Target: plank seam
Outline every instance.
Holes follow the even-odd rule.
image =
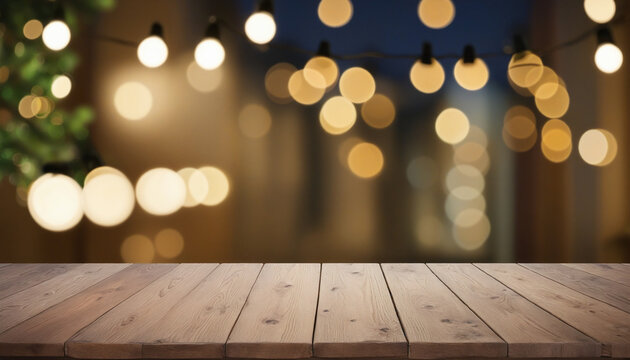
[[[596,298],[578,289],[569,286],[540,272],[521,263],[516,264],[520,266],[539,275],[548,279],[569,289],[577,292],[583,295],[592,299],[606,304],[617,309],[626,313],[630,313],[630,311],[621,308],[614,304],[612,304],[604,300]],[[590,275],[594,275],[585,271],[577,269],[572,269],[574,270],[585,273]],[[614,281],[595,275],[601,279],[610,281],[614,282]]]
[[[248,292],[247,296],[244,303],[239,312],[239,313],[231,327],[230,332],[229,332],[225,342],[223,351],[224,355],[224,359],[228,358],[227,354],[227,350],[228,342],[237,322],[238,322],[242,313],[244,309],[247,305],[252,291],[256,284],[259,278],[259,277],[267,263],[262,263],[262,266],[260,268],[255,280],[254,281]]]
[[[170,273],[176,269],[181,263],[177,263],[173,268],[162,275],[151,281],[136,291],[102,314],[85,326],[78,330],[64,342],[64,356],[67,358],[71,358],[67,352],[67,347],[69,342],[73,339],[85,329],[93,324],[111,311],[130,298],[156,281],[162,278]]]
[[[574,269],[583,271],[594,276],[611,281],[624,286],[629,287],[629,285],[625,283],[623,283],[611,278],[602,276],[598,274],[596,274],[592,272],[587,269],[584,269],[575,267],[571,267],[571,263],[567,264],[568,263],[559,263],[562,265],[570,267]],[[591,265],[596,265],[599,263],[585,263],[586,265],[590,264]],[[622,264],[628,266],[629,264]]]
[[[438,274],[434,272],[432,268],[426,262],[425,265],[429,270],[456,298],[462,303],[482,322],[499,338],[506,344],[506,358],[510,356],[509,351],[510,353],[510,346],[509,342],[505,339],[489,324],[473,309],[450,287],[442,280]]]
[[[321,284],[322,272],[323,264],[319,262],[319,270],[318,287],[317,296],[316,309],[313,328],[312,334],[311,349],[311,353],[313,357],[315,353],[315,351],[314,346],[315,334],[317,323],[318,316],[319,312],[319,304],[321,289]]]
[[[600,344],[600,357],[605,357],[601,355],[604,344],[578,329],[573,326],[544,308],[534,302],[528,297],[519,292],[501,281],[482,269],[475,263],[471,264],[478,269],[506,287],[513,291],[524,299],[548,314],[557,319],[568,326],[574,329],[578,332],[582,334],[593,341],[597,344]],[[523,267],[525,270],[532,271],[524,267],[519,264],[516,265]],[[538,273],[533,272],[531,272],[536,275]]]
[[[83,264],[74,263],[70,263],[72,264],[53,264],[56,265],[64,265],[71,266],[64,272],[56,275],[50,278],[42,280],[14,293],[5,295],[5,296],[0,297],[0,300],[4,299],[27,290],[38,285],[42,283],[50,280],[58,276],[65,274],[65,272],[69,271],[78,267]],[[48,265],[46,264],[40,264],[28,263],[25,265]],[[24,273],[19,275],[24,276]]]
[[[396,305],[396,303],[392,294],[390,286],[386,276],[383,270],[382,263],[379,263],[379,268],[380,270],[384,280],[393,306],[398,320],[406,342],[407,346],[407,358],[409,358],[410,354],[410,343],[398,309]]]

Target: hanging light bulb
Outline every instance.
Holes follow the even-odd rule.
[[[541,78],[544,71],[544,67],[541,58],[527,49],[523,38],[519,35],[515,35],[513,41],[513,54],[508,65],[508,79],[511,83],[519,88],[527,88],[536,84]]]
[[[212,70],[218,68],[223,62],[225,58],[225,51],[219,39],[220,32],[219,31],[218,21],[216,17],[212,16],[209,20],[204,39],[196,46],[194,55],[196,63],[202,68],[206,70]]]
[[[463,54],[462,58],[458,60],[454,68],[454,76],[458,84],[465,89],[472,91],[478,90],[484,87],[488,80],[489,76],[488,68],[483,60],[477,57],[476,57],[474,48],[470,45],[466,45]]]
[[[248,18],[245,24],[245,32],[248,38],[253,42],[259,44],[265,44],[271,41],[275,35],[276,31],[276,24],[273,17],[273,5],[271,0],[262,0],[259,5],[258,10]]]
[[[65,15],[61,7],[57,7],[54,19],[45,26],[42,33],[42,39],[46,47],[54,51],[58,51],[64,49],[68,44],[71,38],[71,33],[69,27],[64,21]]]
[[[616,10],[616,5],[614,0],[584,0],[584,8],[587,15],[592,21],[599,23],[606,23],[610,21],[614,17]]]
[[[316,56],[310,59],[304,66],[304,79],[312,86],[318,88],[322,85],[327,88],[330,88],[337,80],[339,73],[338,67],[334,60],[331,58],[330,49],[330,44],[326,41],[322,41],[319,46]]]
[[[143,65],[150,68],[155,68],[161,66],[166,60],[168,56],[168,49],[166,44],[163,39],[163,28],[161,24],[154,22],[151,28],[150,35],[139,44],[137,51],[138,58]]]
[[[620,68],[623,62],[623,54],[619,48],[614,44],[611,32],[608,28],[600,28],[597,33],[598,48],[597,49],[594,57],[595,63],[599,70],[605,73],[614,73]]]
[[[410,71],[410,79],[412,84],[418,91],[429,94],[438,91],[442,86],[444,82],[445,76],[443,68],[439,62],[432,56],[432,48],[430,43],[424,43],[421,57],[415,62]]]

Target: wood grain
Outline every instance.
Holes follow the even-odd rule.
[[[229,337],[226,348],[228,357],[249,358],[290,359],[309,358],[312,354],[312,341],[316,310],[319,284],[320,264],[265,264]]]
[[[19,324],[0,335],[0,356],[64,356],[64,343],[78,331],[121,302],[176,266],[172,264],[160,264],[152,265],[134,264],[97,283],[83,291],[51,307],[39,314]]]
[[[216,268],[218,264],[180,264],[172,270],[123,302],[82,330],[75,336],[66,342],[66,355],[77,358],[92,359],[129,359],[142,357],[142,344],[138,339],[159,337],[151,333],[155,330],[155,325],[185,296]]]
[[[544,277],[516,264],[478,264],[477,266],[484,271],[568,324],[597,340],[602,343],[602,355],[616,357],[630,357],[630,314],[587,296]]]
[[[430,359],[472,357],[507,357],[507,344],[500,338],[446,287],[424,264],[382,264],[382,268],[407,338],[409,343],[409,358],[416,359]]]
[[[604,264],[586,263],[584,264],[562,264],[569,267],[588,272],[595,275],[617,282],[625,286],[630,286],[630,267],[626,264]]]
[[[0,300],[0,333],[1,333],[62,301],[125,268],[129,264],[84,264],[67,270],[61,274],[17,293]]]
[[[590,273],[560,264],[520,264],[523,266],[539,274],[566,286],[581,293],[604,302],[608,304],[630,313],[630,287],[624,286],[614,281],[594,275]]]
[[[78,266],[77,264],[10,264],[0,269],[0,299],[17,293],[63,273]]]
[[[503,339],[508,343],[508,357],[589,357],[600,356],[600,345],[591,339],[540,308],[480,270],[471,264],[428,264],[429,268],[473,311]]]
[[[320,357],[345,357],[349,358],[362,357],[406,357],[408,345],[399,321],[382,272],[378,264],[322,264],[321,285],[314,341],[314,355]]]
[[[202,281],[147,332],[146,336],[137,338],[143,345],[143,358],[164,358],[168,359],[181,358],[189,359],[202,358],[223,358],[225,354],[225,344],[239,314],[260,271],[262,264],[222,264]]]

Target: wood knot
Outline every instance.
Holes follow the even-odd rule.
[[[434,308],[434,306],[432,305],[426,305],[422,307],[425,309],[426,309],[430,310]]]
[[[354,271],[352,272],[351,273],[351,274],[356,275],[361,275],[361,272],[359,271]]]
[[[444,323],[451,323],[453,322],[449,319],[441,319],[441,322]]]
[[[328,309],[324,309],[323,312],[329,312],[329,310]]]
[[[386,333],[390,331],[390,329],[386,327],[382,327],[384,328],[380,328],[379,331],[383,333]]]
[[[354,319],[350,319],[349,321],[354,323],[355,322],[358,320]]]
[[[264,319],[263,322],[264,324],[273,325],[278,324],[279,322],[278,320],[274,319]]]
[[[335,287],[337,286],[333,287],[329,290],[331,291],[335,291],[339,289],[339,287]]]

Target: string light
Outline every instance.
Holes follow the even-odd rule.
[[[225,51],[219,39],[219,28],[216,17],[211,16],[205,34],[205,38],[196,46],[194,54],[195,60],[200,67],[206,70],[212,70],[217,68],[224,62],[225,56]]]
[[[597,23],[606,23],[610,21],[614,16],[616,11],[616,5],[614,0],[584,0],[584,8],[587,15],[591,20]]]
[[[181,177],[175,171],[165,168],[154,168],[144,173],[139,179],[136,185],[136,197],[139,204],[144,210],[153,215],[168,215],[174,213],[183,206],[186,199],[186,185]]]
[[[527,49],[521,36],[515,36],[514,41],[514,53],[512,56],[508,65],[508,77],[510,81],[520,88],[526,88],[535,84],[539,81],[543,74],[544,67],[541,58]]]
[[[330,46],[328,42],[322,41],[319,46],[316,56],[312,58],[305,64],[304,69],[305,70],[304,74],[305,78],[312,86],[319,87],[321,82],[322,77],[324,81],[324,87],[329,88],[336,83],[339,73],[338,67],[334,60],[330,58]]]
[[[71,37],[71,33],[69,27],[64,21],[65,15],[62,8],[58,6],[55,11],[55,18],[44,27],[42,34],[42,40],[46,47],[54,51],[59,51],[65,48],[69,44]]]
[[[602,28],[598,30],[597,35],[598,47],[595,53],[595,58],[594,56],[595,63],[599,70],[608,74],[616,72],[621,66],[623,62],[623,54],[619,48],[614,44],[611,32],[606,28]]]
[[[470,45],[466,45],[464,49],[463,56],[457,62],[454,68],[454,76],[458,84],[464,89],[472,91],[478,90],[484,87],[489,78],[489,74],[488,69],[484,61],[476,56],[474,48]]]
[[[333,135],[337,135],[345,133],[355,124],[357,115],[355,107],[351,101],[342,96],[334,96],[327,100],[323,105],[320,112],[320,124],[326,132]]]
[[[429,94],[436,92],[441,88],[444,82],[445,76],[443,68],[439,62],[432,56],[432,47],[430,43],[424,43],[421,57],[417,60],[415,62],[410,71],[410,80],[412,84],[418,91]]]
[[[149,36],[140,43],[137,49],[137,55],[140,62],[145,66],[151,68],[155,68],[161,66],[166,60],[168,56],[168,48],[163,39],[163,28],[161,24],[157,22],[152,24]]]
[[[352,67],[343,72],[340,78],[339,85],[340,93],[345,97],[354,103],[363,103],[370,99],[375,94],[375,81],[371,74],[366,70],[360,67]]]
[[[245,32],[248,38],[253,42],[257,44],[267,44],[274,38],[276,31],[276,24],[273,15],[273,4],[271,0],[262,0],[259,4],[258,10],[247,19],[245,25]]]

